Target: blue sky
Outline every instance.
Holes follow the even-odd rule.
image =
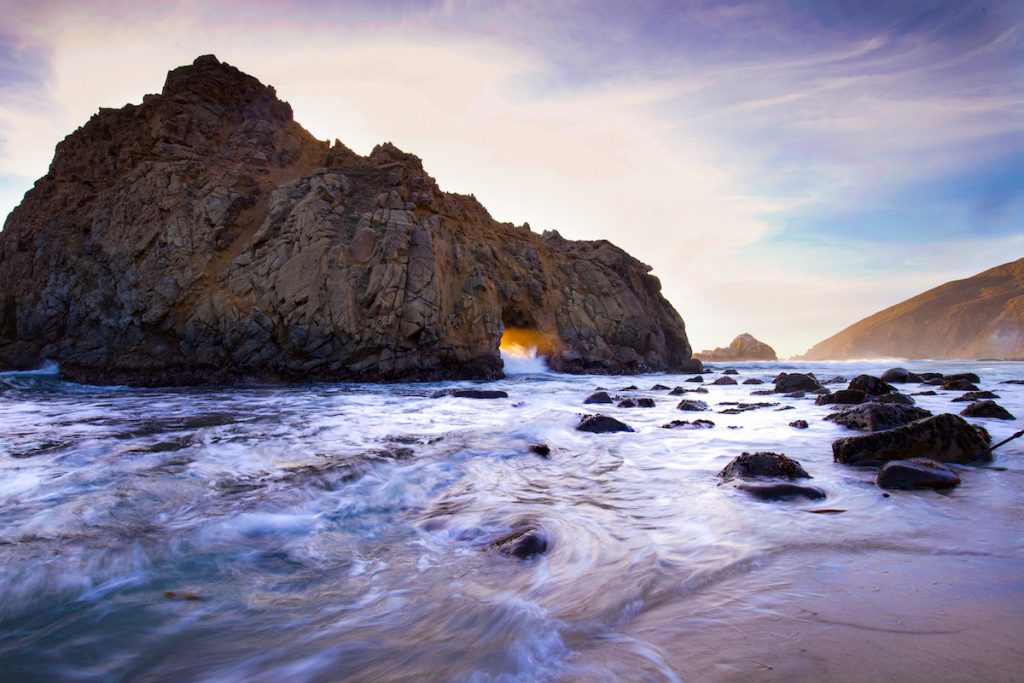
[[[925,289],[1021,257],[1024,244],[1024,2],[449,2],[153,2],[141,8],[125,2],[0,4],[0,211],[7,213],[46,168],[55,144],[102,106],[118,106],[159,90],[166,71],[208,51],[275,86],[317,137],[339,138],[363,154],[385,139],[419,155],[445,189],[475,193],[498,219],[557,229],[570,238],[608,238],[654,266],[698,349],[724,344],[740,332],[751,332],[786,355],[798,353],[848,324]]]

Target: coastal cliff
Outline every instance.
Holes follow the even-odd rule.
[[[149,385],[230,382],[248,379],[389,381],[500,377],[503,371],[499,348],[505,329],[528,330],[552,341],[548,365],[559,372],[620,373],[684,369],[693,363],[683,321],[663,296],[651,269],[607,241],[568,241],[557,234],[495,221],[474,197],[442,192],[415,157],[385,142],[363,158],[340,143],[320,142],[293,120],[291,107],[260,81],[208,55],[169,73],[161,95],[147,95],[141,104],[102,110],[59,144],[49,170],[9,216],[0,235],[0,369],[28,368],[53,359],[68,378],[87,382]]]

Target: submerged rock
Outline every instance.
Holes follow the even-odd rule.
[[[605,391],[598,391],[593,393],[584,400],[584,404],[610,404],[614,402],[611,396]]]
[[[971,402],[986,399],[998,399],[1000,396],[990,391],[971,391],[973,392],[968,392],[961,396],[952,399],[953,402]],[[935,392],[931,392],[931,395],[935,395]]]
[[[671,388],[670,387],[660,384],[656,384],[651,387],[650,391],[667,391]]]
[[[929,459],[917,458],[915,459],[890,461],[880,468],[876,478],[876,484],[882,488],[896,489],[947,488],[960,484],[960,478],[954,471],[942,464]]]
[[[718,476],[724,480],[730,480],[734,478],[769,477],[785,477],[790,479],[801,478],[810,478],[810,476],[797,461],[784,455],[771,452],[759,452],[751,453],[745,452],[728,463]]]
[[[942,381],[941,386],[942,390],[971,391],[976,391],[980,388],[966,378],[957,378],[955,379],[947,378]]]
[[[861,464],[918,458],[927,458],[944,462],[963,463],[992,459],[988,447],[991,440],[987,432],[968,423],[961,417],[949,414],[941,414],[913,422],[907,425],[870,434],[839,439],[832,443],[834,461],[843,464]]]
[[[972,403],[962,410],[960,414],[967,417],[984,418],[990,418],[1008,420],[1012,420],[1016,418],[1004,408],[993,401],[989,400],[983,400]]]
[[[456,398],[481,399],[491,399],[508,398],[507,392],[496,390],[449,389],[436,391],[431,398],[455,397]]]
[[[584,415],[575,429],[580,431],[596,433],[633,432],[633,429],[624,423],[612,417],[604,415],[597,414],[595,415]]]
[[[384,142],[364,157],[341,145],[318,140],[294,121],[292,109],[269,87],[209,54],[168,74],[161,94],[145,96],[141,104],[102,110],[58,144],[52,164],[8,218],[0,236],[0,369],[31,368],[47,358],[59,362],[62,375],[82,382],[144,385],[232,383],[251,378],[278,381],[364,381],[494,379],[503,374],[499,343],[508,328],[527,328],[543,338],[549,368],[561,372],[609,374],[696,370],[682,319],[665,298],[650,268],[605,240],[573,241],[495,220],[473,196],[444,193],[415,156]]]
[[[674,420],[662,426],[662,428],[667,429],[681,428],[684,429],[698,429],[711,428],[715,426],[714,422],[710,420],[701,419],[697,419],[692,421],[682,420]]]
[[[864,431],[875,431],[886,430],[905,425],[917,420],[932,416],[931,412],[921,408],[905,406],[900,404],[882,404],[875,402],[862,404],[850,409],[828,415],[824,419],[849,428]]]
[[[546,553],[549,548],[549,539],[543,530],[535,526],[530,525],[515,529],[493,541],[489,544],[490,548],[503,554],[521,559],[526,559]]]
[[[734,487],[745,492],[760,500],[769,501],[792,500],[798,498],[804,498],[810,500],[821,500],[826,498],[825,492],[817,487],[806,486],[790,483],[776,482],[778,483],[739,483]]]

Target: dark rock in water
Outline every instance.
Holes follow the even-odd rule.
[[[880,468],[876,478],[876,483],[879,487],[890,489],[947,488],[960,484],[960,478],[954,471],[942,464],[932,460],[918,459],[890,461]]]
[[[723,370],[723,374],[726,375],[737,375],[739,374],[737,370],[730,368],[728,369]]]
[[[881,381],[889,383],[920,383],[923,378],[919,375],[911,372],[904,368],[893,368],[884,372],[880,377]]]
[[[620,401],[618,407],[622,408],[631,408],[636,407],[647,408],[651,408],[655,407],[655,402],[650,398],[644,398],[635,399],[629,398]]]
[[[703,377],[699,375],[688,378],[685,382],[698,383],[703,383]]]
[[[597,414],[595,415],[584,415],[576,428],[579,431],[594,433],[633,432],[632,428],[618,420],[609,416]]]
[[[529,448],[530,451],[535,454],[546,458],[550,456],[551,448],[546,444],[532,444]]]
[[[900,404],[882,404],[875,402],[860,404],[853,408],[829,415],[824,419],[852,429],[864,431],[877,431],[890,429],[908,424],[916,420],[930,417],[932,413],[921,408],[905,406]]]
[[[693,421],[679,420],[674,420],[662,426],[662,428],[669,429],[679,428],[686,429],[696,429],[711,428],[715,426],[715,424],[712,420],[698,419]]]
[[[919,374],[922,383],[937,379],[942,379],[944,374],[936,372],[924,372]]]
[[[751,396],[761,396],[774,395],[775,392],[772,390],[755,390],[750,393]]]
[[[777,406],[778,403],[763,402],[753,403],[741,403],[723,402],[718,405],[735,405],[736,407],[721,411],[719,412],[722,414],[738,414],[760,408]]]
[[[815,401],[816,405],[828,405],[832,404],[853,405],[863,403],[867,400],[867,394],[863,391],[851,389],[839,390],[834,393],[819,396]]]
[[[736,385],[737,381],[731,377],[727,376],[723,376],[715,380],[712,384],[715,385]]]
[[[845,384],[849,381],[843,376],[836,376],[829,379],[819,382],[823,385]]]
[[[937,392],[933,390],[928,390],[920,392],[916,392],[911,396],[936,396]]]
[[[58,144],[51,166],[8,217],[0,236],[0,369],[32,367],[46,357],[58,362],[63,376],[87,382],[159,385],[236,382],[251,378],[294,381],[369,381],[494,379],[501,376],[500,337],[510,327],[526,327],[558,338],[547,362],[554,371],[604,374],[696,369],[682,320],[665,298],[651,269],[605,240],[573,241],[495,220],[472,195],[444,193],[415,156],[385,142],[363,157],[339,143],[320,141],[294,121],[292,107],[256,79],[208,54],[168,74],[162,91],[135,105],[104,109]]]
[[[776,412],[782,411],[791,410],[795,409],[795,407],[791,405],[786,405],[776,409]]]
[[[873,397],[873,401],[880,403],[887,404],[915,405],[916,402],[909,396],[895,391],[893,392]]]
[[[814,391],[822,387],[813,374],[787,373],[782,373],[775,379],[775,393],[784,393],[800,391]]]
[[[1024,385],[1024,380],[1018,379],[1014,379],[1010,380],[1006,380],[999,383],[1003,384],[1020,385]]]
[[[784,397],[791,398],[804,398],[806,395],[804,391],[795,391],[789,393],[783,394]]]
[[[967,417],[982,418],[991,418],[1007,420],[1012,420],[1016,418],[1004,408],[993,401],[989,400],[983,400],[972,403],[963,409],[960,414]]]
[[[979,387],[967,379],[963,378],[953,379],[945,378],[940,386],[944,390],[969,391],[977,391]]]
[[[922,381],[922,385],[933,386],[941,386],[944,384],[945,380],[940,377],[936,378],[933,378]]]
[[[685,399],[677,405],[677,410],[690,411],[704,411],[708,410],[707,402]]]
[[[869,375],[864,374],[858,376],[851,381],[848,387],[851,390],[857,390],[865,392],[868,396],[875,396],[888,393],[894,391],[893,387],[880,379]]]
[[[760,385],[764,384],[764,381],[759,379],[753,378],[743,380],[742,384],[747,385]]]
[[[779,482],[780,483],[770,483],[758,484],[740,483],[736,485],[737,489],[745,492],[760,500],[769,501],[792,500],[798,498],[803,498],[811,500],[820,500],[826,498],[826,493],[819,488]]]
[[[638,387],[635,385],[629,385],[631,386],[624,387],[619,390],[621,391],[637,391]]]
[[[677,371],[681,373],[698,373],[703,371],[703,365],[702,361],[696,358],[688,358],[680,361],[677,365]]]
[[[784,455],[770,452],[759,452],[751,453],[745,452],[736,457],[725,466],[718,476],[726,481],[734,478],[767,477],[785,477],[790,479],[801,478],[811,478],[798,462]]]
[[[789,426],[799,429],[805,429],[809,428],[808,423],[804,420],[800,419],[793,422],[789,423]]]
[[[651,387],[650,391],[668,391],[670,388],[667,386],[660,384],[655,384],[655,385]]]
[[[898,460],[905,460],[922,457],[944,462],[969,463],[978,460],[991,460],[991,454],[988,448],[991,439],[986,431],[973,426],[960,417],[952,414],[942,414],[913,422],[904,426],[860,436],[848,437],[836,440],[832,443],[834,462],[853,465]]]
[[[680,386],[676,386],[670,391],[670,395],[681,395],[687,392],[688,390]]]
[[[585,399],[584,404],[610,404],[614,402],[610,395],[605,391],[598,391],[593,393]]]
[[[962,380],[976,384],[981,381],[978,374],[969,372],[959,373],[944,375],[944,379],[947,381],[958,381]]]
[[[542,529],[531,525],[517,528],[493,541],[489,544],[491,548],[503,554],[521,559],[527,559],[545,553],[549,548],[549,542],[547,536]]]
[[[454,389],[446,389],[435,392],[431,398],[440,398],[447,397],[477,399],[491,399],[508,398],[508,394],[504,391],[490,390]]]
[[[998,399],[1000,396],[990,391],[974,391],[972,392],[968,392],[961,396],[951,400],[954,402],[971,402],[984,399]],[[933,391],[931,395],[935,395]]]
[[[702,387],[698,387],[698,388],[691,391],[694,393],[705,394],[709,393],[707,389]]]

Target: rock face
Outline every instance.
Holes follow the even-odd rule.
[[[841,412],[830,414],[824,419],[852,429],[864,431],[878,431],[890,429],[906,425],[917,420],[932,416],[931,412],[921,408],[894,404],[883,404],[876,402],[869,402]]]
[[[0,236],[0,369],[27,368],[52,358],[72,380],[141,384],[178,384],[233,381],[246,377],[293,380],[498,378],[503,372],[498,346],[505,328],[533,329],[552,344],[548,365],[555,371],[621,373],[695,368],[682,319],[660,293],[660,284],[647,267],[607,241],[577,242],[495,221],[474,197],[443,193],[415,157],[386,142],[363,158],[340,143],[319,142],[293,120],[291,107],[277,98],[274,90],[210,55],[169,73],[161,95],[146,95],[142,104],[103,110],[59,144],[49,170],[7,220]]]
[[[1024,258],[983,272],[967,279],[949,282],[859,321],[811,348],[803,357],[808,360],[874,358],[890,357],[947,359],[1024,358]]]
[[[693,356],[703,361],[717,361],[721,362],[729,361],[766,360],[772,361],[777,360],[776,352],[768,345],[758,340],[748,333],[743,333],[733,339],[728,347],[719,347],[712,350],[705,350]]]

